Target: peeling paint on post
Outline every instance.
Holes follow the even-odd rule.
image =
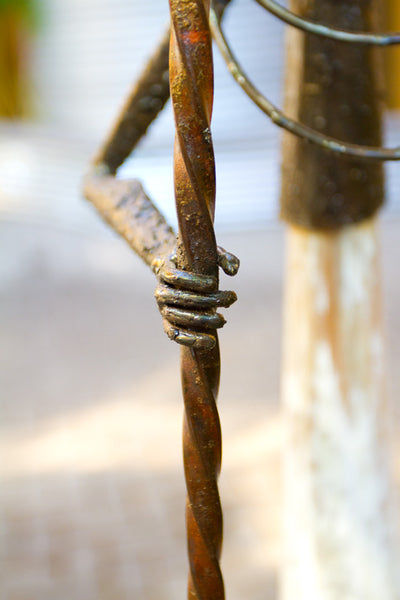
[[[384,344],[381,315],[378,232],[375,219],[328,234],[314,233],[292,227],[288,233],[286,302],[283,377],[283,399],[287,416],[288,434],[285,467],[285,490],[284,523],[287,554],[283,574],[283,600],[341,600],[345,598],[357,600],[393,600],[399,597],[398,563],[396,559],[395,518],[388,458],[388,417],[385,387]]]
[[[384,195],[382,165],[363,163],[335,156],[285,134],[283,159],[282,216],[288,222],[282,391],[287,427],[284,485],[284,533],[286,552],[282,576],[282,600],[399,600],[400,594],[399,559],[392,477],[389,464],[388,436],[389,414],[385,390],[384,340],[382,326],[379,235],[376,214]],[[375,51],[317,38],[293,30],[289,32],[286,108],[291,115],[327,134],[355,143],[380,144],[381,89]],[[377,30],[377,1],[291,0],[293,12],[333,26],[361,30]]]

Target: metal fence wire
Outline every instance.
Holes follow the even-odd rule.
[[[221,433],[216,403],[219,383],[220,363],[217,330],[226,322],[216,309],[230,306],[236,299],[235,293],[218,289],[218,267],[230,275],[237,274],[239,259],[216,245],[213,225],[215,202],[215,167],[210,125],[213,95],[212,37],[214,38],[232,76],[253,102],[277,125],[330,153],[368,161],[395,161],[400,159],[400,147],[386,148],[350,143],[330,137],[287,116],[261,93],[249,79],[234,55],[221,28],[221,20],[230,0],[215,0],[210,7],[210,0],[170,0],[171,29],[164,35],[141,75],[108,137],[94,159],[84,180],[85,195],[111,227],[119,233],[154,272],[158,280],[156,296],[167,336],[182,345],[182,379],[185,408],[184,434],[184,468],[188,494],[186,507],[187,537],[190,568],[188,595],[191,600],[223,600],[224,586],[219,563],[222,541],[222,513],[217,485],[221,456]],[[138,180],[119,180],[115,175],[169,99],[171,93],[176,129],[174,161],[175,192],[179,229],[177,236],[146,193]],[[277,18],[311,36],[317,36],[349,44],[381,47],[400,43],[400,33],[377,34],[336,29],[298,16],[272,0],[255,0]]]

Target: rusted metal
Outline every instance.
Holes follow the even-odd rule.
[[[169,33],[164,37],[134,89],[107,140],[96,156],[85,180],[85,194],[104,218],[130,245],[159,278],[155,294],[167,335],[182,345],[182,382],[185,407],[183,434],[184,465],[188,494],[186,508],[188,547],[190,566],[188,596],[190,600],[224,600],[224,585],[219,563],[222,543],[222,514],[217,484],[221,461],[221,433],[216,403],[219,384],[220,361],[217,331],[226,321],[215,311],[220,307],[229,307],[236,299],[235,293],[218,290],[218,266],[232,276],[238,271],[239,260],[217,247],[213,227],[215,200],[215,169],[210,127],[213,91],[211,42],[208,15],[211,0],[169,0],[172,21],[171,42]],[[117,170],[134,148],[169,98],[168,67],[168,49],[170,45],[170,84],[177,132],[175,146],[175,188],[179,227],[178,238],[137,180],[121,181],[115,177]],[[251,98],[276,124],[297,136],[337,155],[381,161],[400,159],[400,148],[390,149],[342,141],[287,116],[262,95],[249,80],[233,54],[220,27],[220,20],[229,0],[214,0],[210,20],[213,34],[233,76]],[[372,34],[329,27],[284,9],[273,0],[255,0],[273,14],[291,25],[316,36],[342,42],[381,46],[399,43],[400,34]],[[379,144],[378,138],[362,142]]]
[[[219,562],[222,542],[222,514],[217,485],[221,459],[221,436],[216,401],[219,384],[220,365],[217,329],[226,322],[216,311],[216,307],[229,307],[236,299],[234,292],[218,291],[218,270],[219,266],[229,275],[235,275],[239,267],[239,259],[217,246],[213,228],[215,200],[215,169],[210,127],[213,91],[213,71],[210,34],[208,20],[209,1],[171,0],[170,5],[173,25],[171,37],[171,87],[177,131],[175,151],[175,180],[179,230],[177,248],[175,234],[137,180],[121,181],[115,177],[116,171],[130,153],[167,100],[167,88],[165,74],[168,40],[164,39],[145,70],[105,143],[95,158],[84,181],[84,193],[106,221],[128,242],[131,247],[153,270],[159,278],[156,294],[166,333],[182,346],[182,379],[185,404],[184,439],[184,464],[188,495],[186,507],[190,569],[188,593],[192,600],[223,600],[224,588]],[[230,0],[218,0],[216,9],[219,20]]]
[[[105,141],[95,156],[83,181],[83,191],[85,196],[95,207],[104,220],[113,228],[150,267],[156,269],[153,265],[171,254],[176,244],[176,235],[157,207],[148,196],[139,180],[120,180],[115,176],[117,170],[131,153],[164,106],[169,98],[169,46],[170,30],[169,27],[140,75]]]
[[[94,164],[106,164],[110,173],[115,174],[117,170],[131,153],[145,133],[150,125],[162,110],[169,98],[169,47],[170,29],[168,28],[157,47],[148,61],[142,73],[137,81],[109,135],[94,159]]]
[[[177,251],[177,264],[181,268],[213,279],[217,291],[218,273],[218,255],[213,226],[215,202],[215,167],[210,125],[213,96],[213,72],[211,38],[208,19],[209,0],[170,0],[172,29],[170,52],[170,87],[176,126],[174,162],[175,191],[179,228],[179,241]],[[210,349],[182,348],[182,380],[185,409],[183,436],[184,466],[188,494],[186,508],[187,533],[190,568],[188,594],[189,600],[222,600],[224,596],[224,585],[219,563],[222,543],[222,513],[217,485],[221,461],[221,434],[216,402],[219,384],[220,360],[217,334],[214,330],[211,335],[216,341]],[[208,310],[209,317],[214,318],[215,308]]]
[[[119,235],[125,239],[130,246],[145,262],[148,266],[153,267],[154,262],[161,256],[167,256],[173,252],[176,244],[176,234],[146,193],[139,180],[119,180],[97,167],[85,178],[84,189],[85,195],[97,209],[103,218]]]
[[[219,315],[209,315],[208,312],[216,307],[229,307],[236,299],[234,292],[219,291],[217,279],[212,278],[212,285],[209,277],[176,268],[175,259],[176,234],[144,190],[140,180],[121,180],[116,177],[116,171],[134,149],[169,98],[169,47],[170,29],[168,29],[141,74],[106,140],[95,157],[84,180],[84,195],[96,208],[104,220],[125,239],[134,251],[152,268],[159,280],[155,295],[163,320],[164,330],[170,338],[180,344],[197,348],[213,347],[216,339],[209,331],[224,325],[225,319]],[[228,275],[235,275],[239,267],[239,259],[218,247],[218,263]],[[219,20],[231,0],[217,0],[216,8]]]
[[[208,314],[217,307],[226,308],[236,301],[236,294],[232,291],[218,291],[218,282],[215,278],[176,268],[176,234],[146,192],[139,180],[120,180],[109,174],[105,165],[92,165],[84,180],[83,189],[85,196],[98,211],[101,216],[129,245],[135,252],[153,271],[160,280],[154,294],[162,316],[164,329],[169,338],[180,344],[197,348],[207,348],[215,346],[215,336],[209,333],[209,329],[220,328],[225,324],[225,319],[220,315]],[[225,273],[232,276],[237,273],[240,263],[239,259],[222,248],[217,247],[218,263]]]
[[[175,251],[166,259],[159,259],[154,261],[152,267],[159,279],[159,283],[156,289],[155,295],[163,320],[164,329],[169,338],[183,345],[199,349],[213,348],[216,344],[216,338],[210,330],[222,327],[226,322],[222,315],[214,314],[217,307],[228,307],[238,299],[233,291],[218,291],[218,280],[213,276],[206,275],[177,268],[177,252]],[[231,277],[237,273],[240,263],[236,257],[217,246],[218,265]]]
[[[141,74],[135,84],[109,134],[93,160],[94,165],[106,165],[110,174],[115,174],[137,145],[140,140],[146,133],[148,128],[162,110],[170,97],[169,84],[169,54],[170,28],[168,26],[159,43],[148,60]],[[215,0],[213,5],[218,21],[222,19],[224,12],[232,0]]]

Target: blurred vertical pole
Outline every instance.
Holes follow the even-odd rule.
[[[35,10],[33,3],[28,0],[24,2],[7,0],[0,3],[0,118],[16,118],[23,117],[30,113],[31,101],[29,75],[29,69],[31,34],[31,28]]]
[[[379,237],[377,215],[384,196],[383,169],[381,165],[340,158],[285,133],[283,150],[281,216],[288,223],[282,388],[288,434],[285,459],[284,530],[286,552],[282,577],[282,600],[394,600],[400,598],[399,575],[392,496],[393,489],[388,458],[388,408],[385,396],[384,343],[382,325]],[[381,144],[381,71],[378,51],[306,35],[293,29],[288,32],[287,47],[286,107],[289,114],[324,133],[350,142],[373,145]],[[291,0],[290,7],[296,13],[339,28],[369,31],[378,29],[379,0]]]

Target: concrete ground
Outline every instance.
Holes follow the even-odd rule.
[[[187,569],[184,524],[184,485],[181,463],[181,440],[182,402],[180,389],[178,348],[165,337],[153,298],[154,278],[125,245],[114,237],[88,237],[38,224],[4,221],[0,222],[0,365],[0,431],[0,600],[170,600],[185,597]],[[222,375],[219,405],[224,439],[224,457],[220,486],[225,522],[223,565],[228,599],[268,600],[276,597],[276,579],[281,555],[280,536],[280,465],[282,430],[278,403],[283,259],[283,229],[220,236],[219,243],[241,256],[241,272],[234,281],[223,276],[222,287],[236,289],[240,301],[227,312],[228,324],[221,333]],[[398,309],[400,297],[400,222],[390,222],[383,228],[385,293],[391,399],[396,399],[400,388],[400,326]],[[399,424],[400,412],[398,406],[393,415]]]

